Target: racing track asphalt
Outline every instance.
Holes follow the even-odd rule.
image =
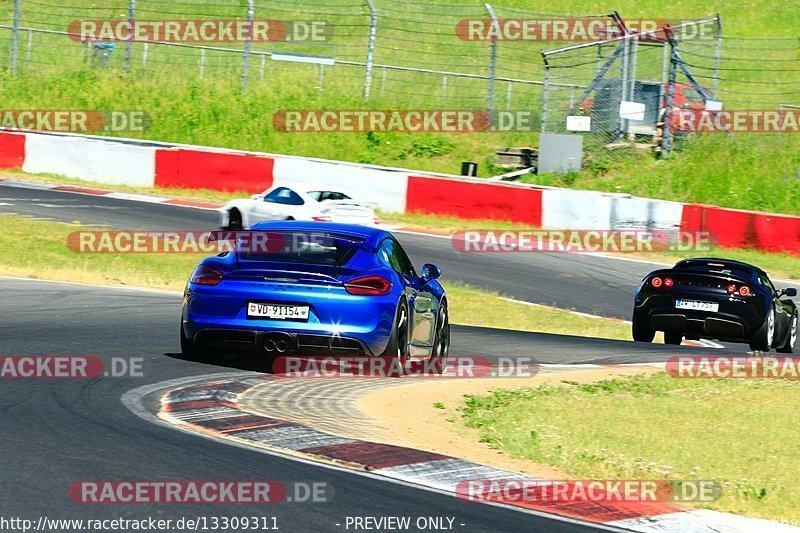
[[[451,497],[261,453],[189,435],[141,419],[121,404],[120,397],[130,389],[167,380],[231,370],[223,367],[184,361],[178,355],[177,333],[180,304],[180,294],[0,278],[0,291],[3,313],[0,322],[0,343],[3,355],[90,355],[102,357],[108,367],[111,358],[142,358],[143,377],[105,377],[88,380],[60,379],[3,379],[0,395],[3,429],[0,444],[4,470],[0,517],[96,519],[120,518],[141,519],[151,516],[176,519],[182,516],[276,516],[281,531],[339,531],[347,516],[455,516],[456,531],[590,531],[588,527],[505,509],[463,502]],[[66,497],[69,484],[83,480],[232,480],[323,481],[332,485],[336,496],[332,503],[286,503],[264,507],[217,505],[78,505]],[[495,332],[482,333],[479,329],[457,328],[455,351],[485,343]],[[251,366],[247,361],[228,361],[239,368]],[[525,342],[523,333],[516,342]]]

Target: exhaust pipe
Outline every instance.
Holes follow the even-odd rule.
[[[266,352],[273,352],[284,353],[291,350],[295,344],[292,336],[284,332],[269,332],[264,335],[263,345]]]
[[[276,348],[278,352],[282,353],[287,351],[288,347],[289,347],[287,342],[283,339],[279,339],[281,340],[278,340],[274,343]]]
[[[271,352],[275,351],[277,347],[275,342],[271,339],[267,339],[264,344],[264,347],[267,352]]]

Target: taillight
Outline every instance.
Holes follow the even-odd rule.
[[[190,278],[190,282],[195,284],[212,286],[220,283],[223,276],[222,272],[219,271],[205,265],[199,265],[195,270]]]
[[[374,219],[373,221],[375,225],[379,225],[381,222],[381,221],[378,217],[374,217]]]
[[[652,286],[658,288],[662,286],[662,279],[658,277],[654,277],[651,281]]]
[[[749,287],[747,286],[743,286],[739,288],[739,294],[742,296],[749,296],[751,293],[751,291]]]
[[[316,216],[312,217],[312,220],[319,222],[330,222],[333,220],[331,216],[325,215],[319,215],[321,216]]]
[[[347,282],[344,285],[347,292],[354,295],[388,295],[392,286],[390,281],[380,276],[364,276],[366,277],[357,278]]]
[[[729,294],[731,294],[735,293],[737,289],[736,286],[737,285],[731,284],[727,286],[726,289]]]
[[[674,281],[670,278],[665,278],[663,282],[664,286],[668,288],[672,287],[674,285]]]

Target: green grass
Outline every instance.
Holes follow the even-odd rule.
[[[0,257],[0,269],[7,275],[102,284],[120,284],[170,290],[182,290],[190,274],[203,254],[142,254],[74,253],[66,247],[67,238],[70,233],[87,229],[78,225],[26,220],[2,215],[1,220],[4,230],[0,238],[4,252]],[[598,338],[630,339],[630,326],[619,320],[578,316],[569,311],[542,306],[534,306],[505,300],[499,294],[481,290],[444,279],[443,284],[448,293],[452,323],[458,324],[586,336]]]
[[[695,380],[671,378],[663,373],[611,379],[591,384],[564,382],[557,386],[547,385],[521,390],[498,390],[487,396],[466,396],[461,420],[467,427],[477,428],[481,440],[514,456],[552,465],[579,479],[612,479],[717,480],[724,491],[720,499],[707,506],[714,509],[772,519],[794,516],[800,496],[800,486],[794,466],[800,462],[800,455],[796,443],[800,437],[800,413],[786,407],[800,401],[800,382],[796,380]]]

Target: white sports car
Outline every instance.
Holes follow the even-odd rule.
[[[290,220],[331,222],[370,225],[377,225],[380,221],[375,215],[373,207],[367,203],[355,201],[342,192],[331,190],[322,185],[302,184],[294,183],[290,186],[276,185],[260,194],[254,195],[250,198],[233,200],[220,209],[220,224],[222,228],[232,230],[247,229],[255,223],[265,221]]]

